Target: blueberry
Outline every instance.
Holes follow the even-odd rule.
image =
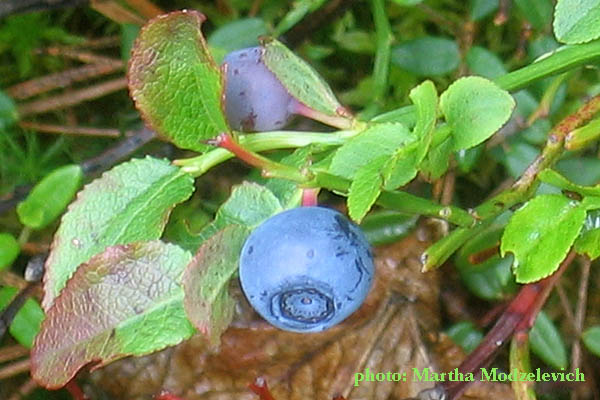
[[[231,52],[225,57],[223,62],[226,66],[225,111],[230,126],[235,130],[250,131],[266,131],[280,129],[288,123],[293,115],[292,111],[295,101],[271,71],[267,68],[262,60],[262,53],[264,49],[260,47],[254,47]]]
[[[320,207],[301,207],[282,212],[268,219],[255,229],[245,242],[241,253],[239,274],[243,291],[254,309],[272,325],[285,330],[299,332],[313,332],[326,330],[344,320],[362,304],[370,289],[374,273],[373,259],[368,242],[360,229],[337,211]]]

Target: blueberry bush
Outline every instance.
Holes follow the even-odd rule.
[[[382,325],[373,331],[395,331],[383,306],[377,313],[371,297],[385,296],[387,304],[417,303],[420,296],[397,289],[398,281],[438,294],[435,288],[405,278],[375,247],[423,236],[418,268],[423,276],[443,273],[456,285],[450,297],[475,312],[450,311],[454,302],[444,301],[448,307],[446,331],[435,333],[452,340],[470,355],[451,364],[465,375],[490,365],[504,342],[511,342],[502,368],[530,373],[535,365],[547,370],[583,370],[590,378],[577,387],[577,398],[592,398],[594,381],[599,380],[600,320],[595,266],[600,255],[600,1],[473,0],[469,2],[405,0],[254,2],[219,1],[216,7],[197,2],[92,1],[92,7],[101,14],[84,14],[82,20],[110,20],[96,40],[77,35],[62,10],[7,17],[1,28],[1,68],[16,62],[0,92],[0,333],[30,349],[32,379],[47,390],[66,386],[76,399],[73,379],[88,363],[94,371],[127,356],[145,356],[199,337],[214,353],[222,346],[225,331],[283,328],[302,344],[301,334],[342,342],[336,335],[357,330],[357,317]],[[382,389],[367,395],[352,391],[353,380],[306,396],[388,399],[392,392],[406,397],[459,399],[469,382],[440,382],[402,393]],[[44,98],[44,92],[125,70],[123,75],[90,88]],[[106,139],[37,138],[42,131],[119,137],[120,143],[106,151]],[[42,296],[16,272],[44,264]],[[509,392],[519,399],[534,399],[539,389],[532,382],[513,382]],[[463,304],[484,302],[496,322],[484,333],[475,315],[482,310]],[[118,46],[121,58],[95,54],[103,40]],[[84,109],[78,102],[121,90],[121,95]],[[76,121],[110,123],[118,129],[79,127]],[[69,69],[52,58],[76,59],[88,64]],[[251,387],[263,400],[271,399],[266,385]]]

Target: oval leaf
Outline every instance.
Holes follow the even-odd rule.
[[[504,299],[515,291],[516,285],[514,281],[514,276],[511,272],[511,265],[514,258],[510,255],[499,257],[497,246],[499,243],[502,232],[501,228],[493,227],[476,236],[465,244],[458,252],[455,259],[455,263],[462,280],[471,292],[481,298],[488,300],[499,300]],[[479,254],[484,255],[484,260],[473,259]]]
[[[589,328],[584,331],[582,335],[582,339],[587,349],[594,354],[600,358],[600,325],[596,325]]]
[[[566,368],[568,364],[566,349],[564,342],[557,328],[550,318],[543,311],[539,313],[535,323],[530,332],[530,342],[532,351],[546,363],[555,368],[561,370]]]
[[[33,229],[42,229],[55,220],[63,211],[67,206],[79,188],[83,177],[83,173],[80,165],[68,165],[57,169],[42,179],[32,190],[25,200],[18,205],[17,209],[17,213],[22,224]]]
[[[479,344],[483,338],[483,333],[478,329],[470,321],[461,321],[450,326],[446,331],[447,335],[456,343],[468,353],[472,352]]]
[[[30,348],[32,347],[34,340],[40,329],[40,326],[44,317],[44,313],[37,301],[31,298],[26,300],[15,316],[8,330],[15,340],[25,347]],[[18,292],[17,288],[7,286],[0,288],[0,311],[6,307],[11,302]]]
[[[20,253],[20,248],[19,244],[15,238],[11,234],[7,233],[0,233],[0,270],[9,267],[14,261]]]
[[[196,255],[185,271],[183,282],[185,294],[184,302],[185,310],[189,318],[199,331],[208,337],[212,344],[218,344],[221,335],[227,328],[233,317],[235,303],[229,295],[228,290],[229,280],[238,272],[238,262],[242,247],[250,232],[248,228],[237,225],[232,225],[220,231],[205,242],[199,249]]]
[[[129,66],[128,74],[130,93],[137,107],[150,127],[170,140],[179,147],[203,152],[209,148],[204,142],[219,133],[229,131],[221,105],[221,98],[223,91],[223,76],[211,56],[201,32],[201,24],[205,19],[204,15],[196,11],[184,10],[157,17],[146,24],[135,42]]]
[[[271,216],[283,210],[280,202],[274,194],[267,188],[258,184],[249,182],[245,182],[240,185],[234,187],[230,196],[220,207],[216,213],[214,221],[204,228],[197,236],[198,246],[204,241],[208,239],[222,229],[230,225],[239,225],[254,228]]]
[[[383,180],[382,175],[382,169],[384,165],[390,157],[385,155],[376,158],[360,168],[357,172],[354,179],[351,184],[349,189],[347,202],[349,214],[353,221],[359,223],[369,211],[381,193]]]
[[[502,236],[501,249],[502,256],[511,251],[515,257],[513,268],[519,283],[527,283],[539,280],[548,276],[554,272],[565,257],[582,228],[586,214],[585,208],[578,202],[560,195],[549,194],[537,196],[513,214]]]
[[[466,149],[475,146],[488,138],[499,129],[510,117],[515,106],[515,102],[508,92],[501,89],[492,82],[484,78],[474,76],[462,78],[454,82],[440,97],[440,107],[448,124],[452,127],[453,133],[454,150]]]
[[[79,265],[104,250],[107,246],[130,243],[136,241],[158,239],[162,233],[170,212],[175,205],[187,199],[193,191],[193,178],[165,160],[149,158],[133,160],[122,164],[103,174],[101,178],[84,187],[61,220],[61,224],[55,236],[52,246],[52,250],[46,263],[46,272],[44,278],[44,298],[42,304],[46,311],[56,296]]]
[[[244,48],[256,46],[259,44],[258,37],[267,34],[268,29],[264,21],[259,18],[242,18],[237,20],[226,23],[211,33],[207,40],[209,46],[216,48],[225,53]]]
[[[180,282],[183,271],[192,257],[189,253],[174,245],[153,241],[110,247],[80,267],[48,311],[31,354],[32,377],[46,388],[58,388],[67,383],[81,367],[91,362],[97,362],[96,368],[129,355],[144,355],[178,343],[192,335],[195,331],[187,319],[183,307],[183,290]]]
[[[353,137],[337,150],[332,160],[329,172],[333,174],[347,178],[352,179],[358,170],[376,158],[386,155],[390,156],[398,149],[415,140],[414,136],[403,124],[397,123],[378,123],[370,125],[368,129]]]
[[[310,108],[330,116],[336,116],[349,117],[347,111],[340,104],[331,90],[329,86],[313,68],[307,63],[296,55],[280,42],[275,39],[263,40],[264,51],[262,56],[266,66],[279,80],[286,89],[294,98]]]
[[[392,63],[419,76],[437,76],[446,74],[453,71],[459,66],[460,60],[460,55],[458,46],[455,41],[446,38],[426,36],[403,43],[392,48],[392,52],[391,59]]]
[[[558,0],[555,11],[553,26],[556,37],[559,41],[569,44],[584,43],[600,37],[600,0]]]

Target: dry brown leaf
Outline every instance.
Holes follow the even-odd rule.
[[[423,275],[420,271],[419,257],[427,244],[412,236],[396,244],[380,249],[376,252],[377,279],[368,299],[358,312],[341,325],[323,333],[301,334],[281,331],[260,320],[243,300],[241,293],[237,293],[240,300],[237,320],[222,337],[220,350],[210,349],[205,339],[198,336],[176,347],[148,357],[123,360],[94,373],[91,378],[116,399],[146,399],[162,390],[166,390],[187,400],[209,400],[257,399],[247,386],[258,377],[264,378],[276,400],[324,399],[329,400],[341,394],[347,399],[401,399],[416,396],[419,391],[434,386],[432,382],[412,381],[412,368],[426,368],[441,372],[456,367],[465,356],[446,336],[439,334],[439,273],[435,271]],[[363,372],[366,368],[373,372],[407,372],[407,382],[362,382],[355,387],[355,373]],[[475,385],[474,398],[513,398],[508,385]]]

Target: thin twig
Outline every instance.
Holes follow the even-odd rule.
[[[575,252],[571,251],[567,257],[563,260],[559,269],[549,277],[534,283],[524,285],[492,328],[479,345],[463,362],[458,368],[460,372],[464,374],[471,373],[478,377],[480,369],[490,363],[502,344],[506,342],[514,332],[525,331],[531,328],[539,311],[545,302],[556,282],[575,258]],[[468,386],[468,381],[446,382],[442,384],[449,400],[453,400],[459,398]]]
[[[18,361],[0,368],[0,380],[9,378],[29,371],[30,369],[30,359],[29,358],[19,361]]]
[[[76,126],[72,126],[49,124],[26,121],[20,121],[19,126],[24,129],[29,129],[44,133],[61,134],[96,137],[107,137],[116,138],[121,137],[121,133],[118,129],[110,128],[97,128]]]
[[[448,205],[452,203],[454,192],[456,178],[456,174],[452,169],[443,177],[443,188],[440,201],[442,205]]]
[[[29,349],[26,348],[20,345],[14,345],[10,346],[5,346],[0,348],[0,363],[3,363],[15,360],[16,359],[21,358],[29,354]]]
[[[125,24],[123,23],[142,25],[145,23],[145,19],[137,14],[124,7],[115,1],[113,0],[91,0],[91,8],[92,8],[114,21],[118,23]]]
[[[102,36],[104,37],[86,39],[84,42],[73,45],[72,46],[73,49],[80,48],[84,48],[88,50],[91,49],[100,49],[120,46],[121,42],[121,38],[120,35],[113,35],[111,36]]]
[[[87,51],[82,51],[79,47],[71,46],[53,46],[51,47],[41,48],[35,50],[35,54],[44,54],[59,57],[69,58],[83,63],[94,64],[119,64],[123,62],[119,59],[100,55]]]
[[[18,107],[19,114],[22,116],[33,115],[65,108],[79,104],[85,101],[97,98],[127,88],[127,80],[124,76],[119,78],[108,81],[82,89],[70,91],[62,94],[23,104]]]
[[[579,285],[576,310],[574,324],[575,334],[571,352],[571,371],[574,371],[581,366],[581,335],[583,327],[587,302],[588,287],[589,281],[591,262],[588,257],[581,257],[581,277],[579,281]],[[574,390],[571,394],[571,400],[576,400],[578,397],[578,392]]]
[[[20,276],[10,271],[3,271],[0,275],[0,286],[11,286],[21,290],[25,288],[29,283]]]
[[[563,282],[558,282],[556,286],[556,291],[559,297],[559,300],[561,304],[562,309],[569,324],[572,328],[575,332],[575,317],[568,297],[565,290]]]
[[[124,63],[118,59],[114,62],[108,63],[96,63],[70,69],[38,78],[23,82],[6,89],[7,94],[16,100],[23,100],[55,89],[70,86],[74,83],[88,80],[119,71],[124,68]]]
[[[140,14],[149,19],[153,18],[157,16],[165,13],[163,10],[148,0],[125,0],[131,7],[137,10]]]

